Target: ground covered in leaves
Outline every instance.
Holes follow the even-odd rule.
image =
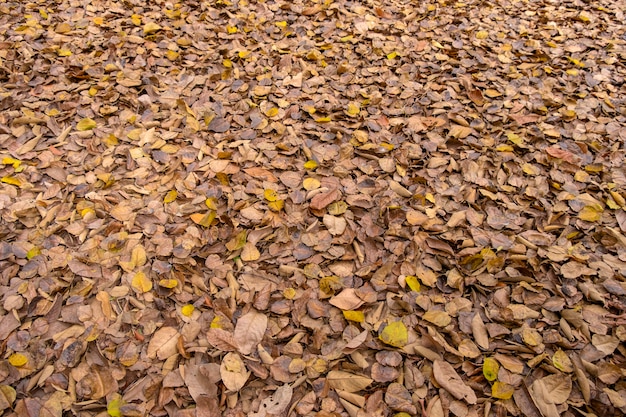
[[[0,413],[9,416],[351,416],[612,416],[626,413],[626,170],[626,31],[623,1],[381,1],[225,0],[170,2],[68,1],[2,2],[0,8]]]

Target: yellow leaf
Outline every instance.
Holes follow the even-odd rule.
[[[585,64],[579,60],[571,57],[566,58],[572,63],[577,66],[582,68],[585,67]]]
[[[192,315],[195,309],[195,307],[191,304],[187,304],[181,307],[181,312],[184,316],[189,317]]]
[[[178,285],[178,281],[174,279],[163,279],[159,280],[159,286],[162,287],[169,289],[173,289],[174,288]]]
[[[357,116],[360,112],[360,104],[356,102],[351,102],[348,104],[347,113],[348,115],[352,117],[353,117]]]
[[[22,184],[20,180],[14,177],[10,176],[5,176],[0,179],[1,182],[16,186],[20,187]]]
[[[361,323],[364,321],[364,313],[361,311],[347,310],[342,312],[344,316],[345,319],[351,321]]]
[[[483,31],[478,31],[475,36],[476,36],[477,39],[486,39],[489,35],[488,31],[481,30]]]
[[[214,210],[210,210],[205,214],[199,213],[195,213],[190,216],[191,220],[195,223],[204,227],[210,227],[212,223],[216,216],[216,211]]]
[[[238,52],[238,57],[241,59],[245,59],[249,57],[251,53],[252,52],[245,50],[243,50]]]
[[[177,191],[175,190],[171,190],[169,191],[168,191],[164,198],[164,203],[170,203],[176,200],[177,196]]]
[[[589,23],[591,19],[588,13],[584,11],[582,11],[577,17],[578,20],[585,23]]]
[[[232,61],[229,59],[224,59],[222,63],[224,67],[228,68],[232,68]]]
[[[12,366],[17,367],[21,367],[27,364],[28,362],[28,357],[23,354],[19,353],[14,353],[9,357],[8,361]]]
[[[573,372],[573,366],[572,362],[566,353],[562,349],[558,349],[552,357],[552,361],[554,366],[558,369],[564,372]]]
[[[567,69],[566,72],[569,75],[575,76],[579,74],[579,71],[576,69]]]
[[[97,125],[95,121],[90,118],[83,118],[78,122],[76,126],[77,130],[81,131],[85,131],[94,129]]]
[[[162,29],[162,27],[156,23],[154,22],[150,22],[146,24],[145,24],[143,28],[143,31],[144,35],[149,35],[153,34]]]
[[[21,165],[21,161],[17,159],[15,159],[11,157],[4,157],[2,160],[2,164],[7,165],[12,165],[13,168],[16,169]]]
[[[303,180],[303,188],[308,191],[316,189],[320,187],[321,185],[320,181],[314,178],[308,177]]]
[[[420,283],[417,277],[413,275],[409,275],[411,276],[406,276],[405,281],[406,283],[412,291],[419,292],[421,288]]]
[[[93,23],[97,25],[102,25],[104,21],[105,20],[101,17],[94,17],[93,19]]]
[[[150,291],[152,288],[152,281],[148,278],[144,272],[140,271],[135,274],[131,282],[131,286],[139,293],[144,293]]]
[[[269,202],[273,202],[277,200],[278,199],[278,195],[276,191],[271,189],[266,189],[264,192],[264,198]]]
[[[397,51],[396,53],[395,51],[386,55],[387,59],[391,60],[398,56]]]
[[[172,50],[168,50],[166,53],[166,58],[172,61],[176,60],[180,55],[178,52]]]
[[[41,254],[40,248],[35,246],[29,250],[26,254],[26,258],[29,260]]]
[[[141,16],[137,15],[138,14],[133,14],[131,17],[131,21],[135,26],[139,26],[140,25],[142,20]]]
[[[400,348],[404,346],[408,343],[408,330],[402,321],[398,321],[391,323],[385,327],[379,336],[379,339],[384,343],[396,347]]]
[[[59,48],[57,51],[57,55],[61,57],[68,57],[72,55],[72,51],[66,48]]]
[[[277,113],[279,112],[278,108],[274,107],[267,109],[265,113],[266,116],[272,118],[270,117],[274,117],[279,114]]]
[[[331,121],[332,119],[329,117],[328,116],[324,117],[316,118],[315,121],[319,123],[327,123]]]
[[[220,316],[215,316],[212,320],[210,324],[210,328],[215,328],[219,329],[223,328],[223,325],[221,324],[221,320]]]
[[[112,399],[111,399],[107,405],[107,412],[109,416],[114,417],[122,417],[123,415],[121,409],[120,409],[124,402],[121,396],[121,395],[116,393]]]
[[[512,146],[508,145],[499,145],[496,149],[496,151],[501,152],[513,152],[514,148]]]
[[[494,358],[488,357],[490,358],[485,358],[483,365],[483,374],[487,380],[491,382],[496,380],[498,375],[500,365]]]
[[[238,32],[238,31],[237,27],[231,26],[227,26],[227,32],[230,34],[234,34]]]
[[[585,206],[578,214],[578,218],[584,221],[592,222],[596,222],[600,220],[602,216],[602,209],[595,206]]]
[[[106,146],[110,147],[115,146],[119,144],[119,141],[117,137],[113,134],[109,134],[109,135],[102,139],[102,141]]]
[[[287,26],[287,22],[285,21],[278,21],[280,22],[276,22],[275,24],[277,27],[284,28]]]
[[[348,205],[346,202],[342,201],[332,202],[328,207],[328,213],[332,215],[337,216],[344,214],[347,210],[348,209]]]
[[[243,230],[240,232],[234,237],[226,243],[226,248],[230,251],[235,251],[240,249],[243,248],[246,243],[247,239],[247,230]]]
[[[504,382],[496,381],[492,387],[492,395],[494,398],[506,400],[511,398],[514,393],[514,387]]]
[[[210,197],[205,200],[205,205],[211,210],[217,210],[217,205],[216,198],[214,197]]]
[[[136,266],[143,266],[147,262],[147,258],[145,248],[140,244],[139,244],[134,247],[133,248],[131,254],[131,262]]]
[[[275,200],[277,201],[269,202],[268,204],[268,208],[273,211],[276,212],[278,212],[284,208],[284,200]]]
[[[283,295],[286,299],[290,300],[295,298],[296,294],[297,294],[295,289],[290,287],[283,290]]]
[[[318,166],[317,162],[313,160],[309,160],[304,164],[304,168],[308,170],[315,170]]]

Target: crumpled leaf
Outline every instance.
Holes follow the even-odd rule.
[[[246,367],[239,354],[232,352],[227,354],[226,354],[222,360],[220,367],[220,374],[223,382],[227,389],[233,392],[239,391],[245,384],[251,373]]]
[[[280,415],[290,404],[293,394],[293,388],[288,384],[284,384],[277,388],[272,395],[266,398],[262,401],[258,412],[249,414],[250,417],[265,417],[268,413],[272,415]]]

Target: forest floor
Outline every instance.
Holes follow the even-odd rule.
[[[183,1],[44,1],[0,3],[0,414],[7,416],[199,416],[500,417],[617,416],[626,414],[626,1],[459,1],[231,0]]]

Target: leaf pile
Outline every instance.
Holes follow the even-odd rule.
[[[0,5],[0,221],[0,411],[9,416],[258,416],[528,416],[623,415],[626,411],[626,149],[626,30],[623,3],[606,1],[463,2],[248,0],[153,2],[101,0],[92,2],[5,2]]]

